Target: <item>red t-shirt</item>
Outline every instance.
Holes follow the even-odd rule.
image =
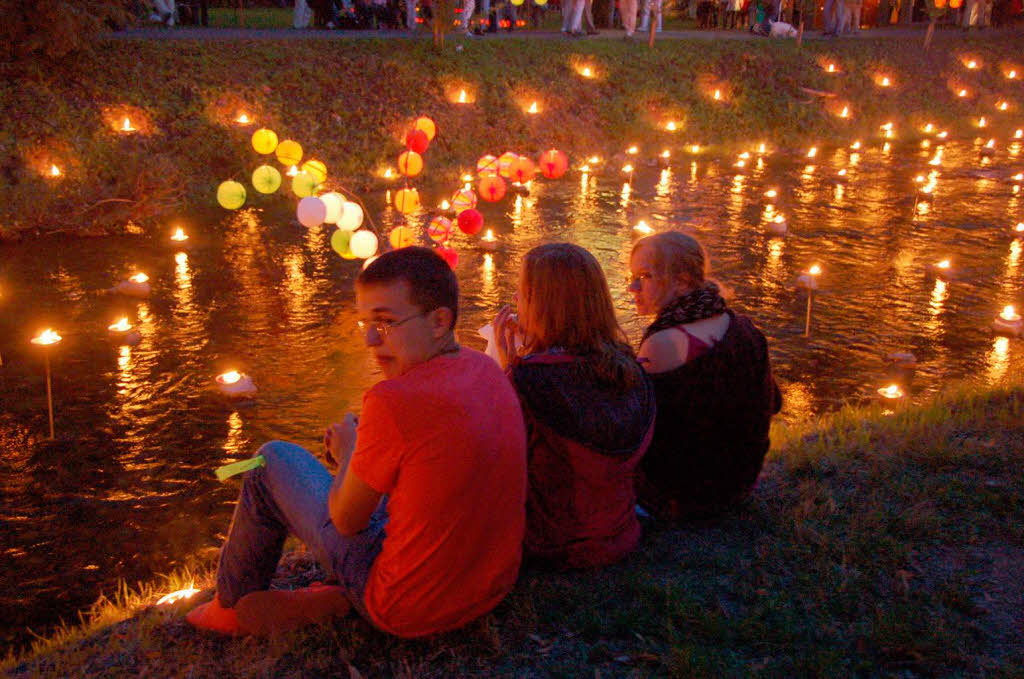
[[[382,551],[372,567],[363,599],[376,626],[400,637],[416,637],[459,627],[489,611],[512,589],[518,575],[525,526],[526,462],[525,430],[519,403],[512,386],[493,360],[478,351],[462,348],[455,354],[438,356],[396,378],[380,382],[365,394],[350,470],[378,492],[388,494],[388,522]]]

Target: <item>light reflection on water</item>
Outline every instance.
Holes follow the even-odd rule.
[[[380,377],[355,328],[352,285],[360,263],[340,260],[329,247],[330,229],[298,227],[291,208],[281,206],[220,214],[194,230],[191,250],[174,252],[155,242],[125,238],[29,241],[0,258],[4,314],[0,317],[1,397],[12,413],[0,421],[0,439],[11,462],[0,470],[0,514],[16,535],[0,566],[0,583],[22,582],[22,590],[0,584],[0,596],[17,602],[24,614],[10,624],[52,622],[54,612],[87,604],[119,578],[133,580],[169,570],[202,549],[217,546],[229,519],[235,488],[214,483],[212,468],[251,454],[262,441],[283,437],[318,451],[324,424],[360,407],[362,393]],[[934,198],[915,209],[913,177],[928,170],[929,151],[883,155],[878,148],[821,154],[812,170],[804,158],[770,157],[747,171],[734,168],[732,159],[686,158],[667,170],[637,159],[632,182],[624,183],[618,166],[530,185],[529,194],[479,206],[498,240],[496,252],[484,252],[460,235],[460,340],[478,346],[472,336],[513,293],[523,253],[541,243],[568,239],[590,249],[606,271],[618,315],[635,342],[647,321],[637,317],[623,283],[639,218],[657,229],[680,227],[699,235],[711,255],[714,275],[736,294],[732,305],[753,317],[766,333],[786,402],[782,416],[793,421],[871,396],[888,378],[884,356],[891,351],[913,351],[920,360],[909,398],[921,398],[957,377],[998,383],[1020,357],[1019,341],[990,337],[989,322],[1005,304],[1020,304],[1021,244],[1009,231],[1022,217],[1008,177],[1021,169],[999,158],[983,167],[969,145],[946,144]],[[73,440],[53,453],[28,456],[26,438],[44,430],[38,358],[25,347],[25,337],[56,318],[67,339],[54,354],[57,423]],[[225,403],[211,386],[213,376],[231,367],[253,375],[260,392],[248,402]],[[823,288],[815,298],[812,336],[803,338],[806,297],[794,291],[794,278],[812,262],[824,264]],[[154,295],[141,303],[102,292],[135,270],[147,271],[154,284]],[[143,337],[135,347],[113,347],[105,336],[106,325],[125,315]],[[367,198],[371,214],[385,234],[403,219],[377,196]],[[942,256],[952,256],[960,271],[950,282],[934,279],[927,266]],[[764,225],[777,213],[786,216],[791,231],[784,237],[768,235]],[[422,190],[424,204],[437,204],[451,192]],[[60,574],[44,565],[55,553],[68,563]],[[80,552],[96,570],[78,571],[72,554]],[[80,517],[69,537],[66,515]],[[767,188],[778,188],[777,198],[765,198]]]

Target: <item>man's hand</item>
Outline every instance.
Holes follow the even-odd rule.
[[[356,442],[358,419],[354,414],[348,412],[342,423],[334,423],[328,426],[324,436],[325,456],[329,466],[334,466],[338,472],[344,472],[347,468],[350,459],[354,450]]]

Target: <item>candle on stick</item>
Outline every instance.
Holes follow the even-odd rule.
[[[797,286],[806,289],[808,293],[804,336],[809,338],[810,332],[811,318],[814,292],[818,290],[818,276],[822,273],[822,269],[818,264],[814,264],[809,268],[807,272],[800,275],[797,280]]]
[[[891,384],[889,385],[878,389],[877,393],[885,399],[892,400],[902,398],[906,395],[903,390],[898,384]]]
[[[44,355],[46,379],[46,388],[50,435],[50,439],[55,439],[55,434],[52,396],[51,377],[51,373],[48,347],[58,343],[62,340],[62,337],[54,330],[48,328],[32,339],[31,343],[44,348]]]
[[[121,344],[128,345],[134,345],[141,341],[141,333],[129,323],[127,317],[122,317],[119,321],[108,326],[108,334],[110,338],[117,341]]]

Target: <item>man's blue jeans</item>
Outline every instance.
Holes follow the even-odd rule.
[[[254,591],[268,589],[281,556],[286,535],[290,532],[303,541],[323,568],[336,576],[346,595],[360,615],[369,618],[363,599],[369,572],[383,544],[387,519],[385,500],[373,515],[367,528],[352,537],[341,536],[329,518],[327,500],[333,477],[321,463],[301,446],[281,441],[273,441],[261,447],[258,454],[263,455],[267,465],[246,473],[227,539],[221,551],[217,575],[217,596],[223,606],[233,607],[242,596]]]

